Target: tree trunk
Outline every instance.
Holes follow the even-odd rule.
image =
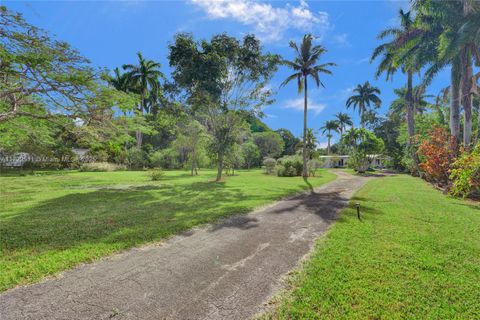
[[[216,180],[214,181],[218,182],[221,181],[223,169],[223,165],[224,155],[223,153],[219,153],[218,156],[217,169],[217,173]]]
[[[480,106],[479,104],[477,111],[477,129],[475,145],[479,143],[480,141]]]
[[[305,74],[304,81],[304,116],[303,143],[303,177],[307,178],[308,177],[307,164],[307,144],[306,146],[307,140],[307,108],[308,102],[307,91],[307,77]]]
[[[406,97],[407,103],[406,114],[407,128],[409,140],[411,140],[415,134],[414,121],[414,112],[415,114],[413,99],[413,72],[409,70],[407,73],[408,73],[407,78],[407,90]]]
[[[361,127],[363,130],[365,126],[364,125],[364,112],[363,105],[361,102],[359,107],[360,109],[360,115]]]
[[[460,76],[459,64],[457,59],[452,63],[451,74],[451,95],[450,104],[451,102],[450,111],[450,128],[451,134],[454,138],[457,143],[459,142],[460,128]]]
[[[128,122],[127,117],[127,113],[128,112],[124,111],[125,123],[125,135],[127,136],[129,135]],[[128,141],[125,141],[124,146],[125,153],[128,149]]]
[[[327,154],[330,155],[330,137],[328,137],[327,148]]]
[[[413,162],[413,170],[414,170],[413,174],[419,174],[419,161],[413,141],[415,134],[415,122],[414,118],[415,108],[413,98],[413,71],[409,70],[407,72],[407,87],[406,98],[407,102],[406,115],[407,128],[408,136],[408,147],[410,151]]]
[[[463,143],[465,148],[469,148],[471,143],[472,127],[472,98],[471,94],[473,73],[472,64],[472,60],[470,55],[468,49],[464,49],[462,53],[462,71],[461,90],[462,96],[461,100],[463,105],[464,111],[464,126]]]
[[[142,130],[136,130],[136,142],[137,148],[141,148],[142,145],[143,135],[141,131]],[[144,105],[144,93],[142,93],[141,98],[141,102],[139,108],[140,113],[143,117]]]

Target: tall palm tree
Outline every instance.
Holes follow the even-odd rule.
[[[415,134],[413,103],[413,75],[416,69],[414,56],[406,54],[405,47],[417,34],[413,18],[410,11],[405,12],[401,9],[399,12],[400,24],[400,28],[390,28],[385,30],[378,35],[379,40],[383,40],[390,37],[390,40],[377,47],[372,54],[371,61],[375,60],[377,57],[381,56],[381,60],[377,68],[376,75],[377,79],[381,74],[385,73],[388,81],[400,67],[403,72],[407,74],[406,99],[407,104],[406,109],[407,130],[410,140]]]
[[[415,172],[419,172],[419,160],[416,152],[414,148],[413,139],[415,135],[414,107],[413,86],[413,74],[420,69],[422,65],[431,57],[432,42],[429,37],[430,33],[424,32],[417,27],[411,13],[400,10],[399,13],[400,23],[400,27],[396,28],[389,28],[380,33],[378,37],[381,41],[389,37],[388,41],[375,48],[371,58],[373,62],[377,57],[381,57],[376,73],[377,79],[381,74],[385,74],[388,81],[399,68],[407,76],[407,80],[405,96],[406,104],[406,117],[408,138],[407,143],[413,162]]]
[[[354,109],[358,108],[358,110],[361,120],[361,125],[363,129],[365,126],[365,115],[371,108],[372,102],[375,107],[379,107],[381,103],[381,99],[377,96],[380,94],[380,90],[376,87],[369,85],[371,84],[367,81],[362,85],[360,84],[353,90],[355,94],[348,98],[346,104],[347,108],[353,106]]]
[[[473,62],[480,63],[480,2],[472,0],[444,1],[416,0],[415,7],[421,14],[422,23],[429,28],[437,31],[435,35],[438,41],[435,59],[425,75],[425,83],[429,83],[435,75],[447,65],[451,65],[451,81],[450,90],[451,94],[450,105],[450,128],[452,136],[458,141],[460,140],[460,105],[463,105],[464,115],[464,122],[463,143],[467,148],[471,142],[472,120],[472,98],[476,91],[476,84],[473,72]]]
[[[335,115],[335,116],[339,125],[340,135],[342,136],[348,126],[353,126],[353,122],[348,114],[340,112]]]
[[[327,154],[330,154],[330,144],[332,136],[332,131],[335,132],[339,132],[340,130],[340,125],[338,121],[334,120],[329,120],[325,122],[325,124],[319,129],[322,130],[322,134],[328,133],[326,134],[328,140],[327,145]]]
[[[303,131],[303,177],[308,178],[307,161],[307,150],[306,146],[307,128],[308,91],[308,76],[312,77],[319,88],[320,84],[323,88],[325,86],[320,79],[320,74],[333,74],[328,68],[337,64],[331,63],[316,64],[326,50],[322,45],[313,45],[313,36],[310,34],[305,34],[302,41],[299,47],[295,42],[290,41],[289,45],[295,52],[295,57],[293,61],[282,60],[282,63],[294,70],[294,73],[285,79],[281,86],[284,86],[292,80],[297,80],[298,93],[304,92],[304,117],[303,121],[304,126]]]
[[[140,114],[144,113],[145,108],[150,91],[156,92],[160,87],[160,83],[159,79],[164,77],[163,73],[159,70],[161,66],[160,63],[150,60],[145,59],[139,51],[137,54],[138,60],[138,65],[129,64],[123,65],[123,69],[126,71],[128,82],[132,87],[137,88],[141,98],[138,110]],[[136,133],[137,143],[137,147],[141,147],[142,143],[142,132],[138,129]]]

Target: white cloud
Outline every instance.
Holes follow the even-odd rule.
[[[351,45],[349,41],[348,40],[348,35],[345,33],[341,33],[333,36],[333,39],[334,43],[341,47],[350,47]]]
[[[328,13],[320,11],[315,13],[310,10],[308,4],[303,0],[301,0],[298,6],[287,4],[283,7],[275,7],[268,3],[251,0],[238,0],[234,1],[224,0],[191,0],[192,3],[205,11],[208,17],[212,19],[232,19],[245,25],[252,26],[254,31],[258,37],[265,41],[276,41],[282,39],[285,32],[289,29],[295,29],[304,32],[314,32],[316,36],[321,38],[327,29],[331,29]]]
[[[290,100],[287,100],[283,106],[283,108],[287,109],[291,109],[303,112],[304,108],[304,98],[303,97],[299,98]],[[315,116],[319,114],[326,108],[326,104],[320,103],[321,104],[315,103],[309,96],[308,105],[308,110],[313,111],[315,115]]]

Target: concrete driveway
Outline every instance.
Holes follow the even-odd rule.
[[[297,266],[300,260],[310,251],[315,240],[324,233],[337,216],[338,211],[347,205],[349,199],[369,178],[350,175],[342,171],[335,171],[338,179],[311,192],[300,194],[278,202],[271,206],[247,215],[236,216],[215,225],[205,226],[172,238],[160,245],[133,249],[97,262],[80,266],[56,277],[37,284],[12,289],[0,295],[0,320],[16,319],[242,319],[250,318],[264,309],[264,304],[282,285],[282,276]]]

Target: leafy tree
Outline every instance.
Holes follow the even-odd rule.
[[[194,119],[180,128],[180,133],[176,140],[174,144],[177,148],[180,148],[184,150],[186,154],[186,157],[191,167],[191,175],[199,175],[197,170],[200,165],[200,161],[206,147],[209,138],[206,132],[205,127],[195,120]]]
[[[349,165],[359,172],[364,172],[367,170],[373,155],[380,153],[384,150],[384,142],[373,133],[363,128],[358,129],[352,128],[343,135],[341,142],[350,152]]]
[[[37,119],[49,119],[58,114],[74,119],[84,116],[85,108],[96,87],[95,82],[97,75],[94,69],[89,65],[89,61],[83,57],[67,43],[53,39],[48,33],[26,22],[20,14],[9,11],[5,6],[0,6],[0,123],[21,116]]]
[[[371,86],[367,80],[363,85],[360,84],[353,90],[355,94],[348,98],[346,104],[347,108],[353,106],[354,109],[358,108],[358,111],[360,115],[362,128],[366,127],[365,126],[366,116],[367,112],[371,109],[372,102],[376,108],[380,107],[381,101],[379,97],[380,91],[377,87]]]
[[[343,134],[346,130],[347,126],[353,126],[353,123],[350,116],[349,115],[345,113],[340,112],[335,115],[337,121],[339,125],[340,136],[344,135]]]
[[[327,154],[330,154],[330,143],[332,136],[332,130],[333,132],[337,132],[341,131],[339,122],[335,120],[329,120],[325,122],[325,124],[319,129],[322,130],[322,134],[323,134],[327,133],[327,137],[328,141],[327,146]]]
[[[281,154],[284,149],[284,143],[282,137],[278,133],[271,131],[266,132],[261,132],[253,134],[253,141],[257,146],[260,152],[260,156],[262,159],[266,157],[270,157],[275,158],[281,155]]]
[[[300,140],[294,136],[292,132],[287,129],[282,128],[275,131],[276,132],[277,132],[283,140],[284,142],[284,149],[282,153],[282,156],[287,155],[291,155],[295,154],[298,143],[299,144]]]
[[[235,175],[235,169],[239,168],[243,165],[245,160],[242,153],[241,148],[238,144],[234,144],[228,151],[226,155],[226,158],[225,165],[227,169],[227,174],[234,175]]]
[[[270,97],[272,92],[268,89],[267,85],[277,68],[278,57],[268,53],[263,53],[260,42],[252,35],[247,35],[241,41],[223,34],[213,36],[210,41],[204,40],[196,42],[191,35],[183,33],[176,35],[174,43],[169,46],[169,55],[170,65],[173,69],[172,76],[182,92],[193,113],[198,113],[212,137],[210,149],[215,155],[215,160],[217,164],[217,174],[216,181],[220,181],[223,169],[225,155],[238,139],[240,134],[244,131],[245,112],[253,114],[259,113],[261,107],[272,103]]]
[[[392,160],[392,166],[396,169],[402,171],[405,169],[403,161],[404,155],[404,147],[399,141],[401,123],[399,117],[390,117],[380,119],[378,124],[373,131],[375,135],[383,140],[385,147],[385,152]]]
[[[260,155],[260,151],[256,144],[255,143],[251,141],[247,141],[241,145],[241,149],[245,163],[245,164],[248,170],[249,169],[253,166],[259,164],[261,158]]]
[[[297,80],[298,93],[304,92],[304,96],[303,143],[303,177],[308,177],[307,162],[307,120],[308,98],[308,76],[313,77],[317,86],[325,87],[320,79],[320,74],[332,74],[332,72],[327,68],[336,65],[332,63],[316,64],[326,50],[322,45],[313,45],[313,36],[310,34],[305,34],[299,48],[299,46],[293,41],[289,42],[290,47],[294,49],[296,55],[293,61],[283,60],[282,63],[296,72],[286,78],[282,85],[283,86],[293,80]]]
[[[250,130],[252,133],[270,131],[272,130],[260,119],[254,114],[249,113],[245,112],[246,121],[250,126]]]

